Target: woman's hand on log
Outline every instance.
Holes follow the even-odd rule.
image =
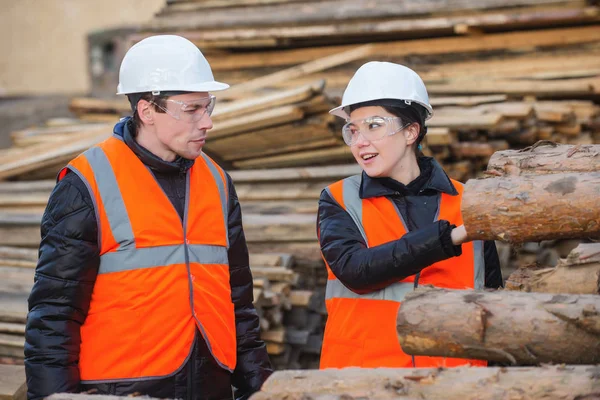
[[[460,245],[466,241],[467,241],[467,233],[465,228],[464,225],[460,225],[451,231],[451,235],[452,243],[456,246]]]

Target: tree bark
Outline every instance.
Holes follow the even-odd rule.
[[[523,267],[512,273],[506,281],[506,289],[527,292],[539,292],[563,294],[600,294],[600,243],[581,244],[569,253],[566,259],[560,261],[555,268],[539,268]]]
[[[516,399],[522,400],[537,399],[557,400],[600,399],[600,385],[598,378],[600,366],[545,366],[544,367],[480,368],[463,367],[447,369],[390,369],[386,368],[374,369],[358,369],[360,368],[292,371],[276,371],[265,383],[260,391],[250,398],[253,400],[301,400],[312,399],[316,400],[389,399],[467,400]]]
[[[537,174],[575,172],[589,172],[600,171],[600,145],[582,145],[578,146],[568,145],[561,145],[548,141],[541,141],[523,150],[506,150],[496,152],[490,159],[488,166],[488,174],[501,176],[508,175]]]
[[[585,173],[561,173],[545,175],[532,175],[508,176],[469,180],[466,184],[462,201],[462,212],[464,224],[470,240],[499,240],[511,242],[529,242],[553,239],[568,238],[572,239],[600,237],[600,208],[597,203],[600,193],[600,172],[589,172]]]
[[[397,326],[400,344],[405,352],[412,355],[439,356],[489,360],[524,365],[544,363],[590,364],[600,363],[600,314],[600,295],[559,295],[536,293],[463,291],[439,289],[417,290],[409,294],[399,309]]]

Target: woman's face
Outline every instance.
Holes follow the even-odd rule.
[[[351,151],[357,162],[370,177],[389,177],[399,170],[406,167],[410,155],[415,155],[412,146],[418,137],[419,131],[419,124],[412,124],[398,131],[394,134],[388,134],[377,140],[370,140],[362,135],[363,130],[371,129],[375,131],[378,127],[378,121],[383,122],[385,118],[396,118],[396,116],[386,111],[382,106],[369,106],[356,109],[350,115],[350,122],[361,121],[365,122],[355,125],[361,129],[361,134],[357,134],[356,141],[351,146]],[[391,133],[403,127],[403,123],[398,121],[391,124],[387,133]],[[382,136],[378,133],[377,137]]]

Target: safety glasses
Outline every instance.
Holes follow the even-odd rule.
[[[197,122],[203,118],[205,114],[211,115],[214,109],[216,101],[216,97],[210,94],[209,96],[189,101],[182,101],[170,99],[166,99],[167,107],[162,106],[153,101],[149,102],[175,119],[188,123]]]
[[[372,142],[378,141],[387,136],[391,136],[401,131],[412,124],[412,122],[407,123],[403,123],[402,119],[398,117],[386,117],[374,116],[360,120],[350,121],[345,124],[342,129],[342,134],[344,141],[348,146],[352,146],[357,143],[360,134],[365,140]]]

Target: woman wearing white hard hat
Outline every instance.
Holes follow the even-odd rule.
[[[358,69],[345,90],[341,105],[329,112],[347,120],[342,130],[343,138],[363,171],[361,175],[353,176],[328,186],[319,198],[318,231],[322,255],[327,264],[328,276],[326,299],[328,315],[321,355],[321,368],[366,367],[426,367],[470,365],[485,365],[483,361],[445,358],[410,356],[401,351],[396,332],[396,314],[405,294],[422,285],[459,289],[503,286],[495,242],[467,242],[460,209],[463,188],[460,183],[449,178],[435,160],[421,155],[419,147],[427,131],[425,122],[433,113],[424,83],[414,71],[404,66],[386,62],[369,62]]]

